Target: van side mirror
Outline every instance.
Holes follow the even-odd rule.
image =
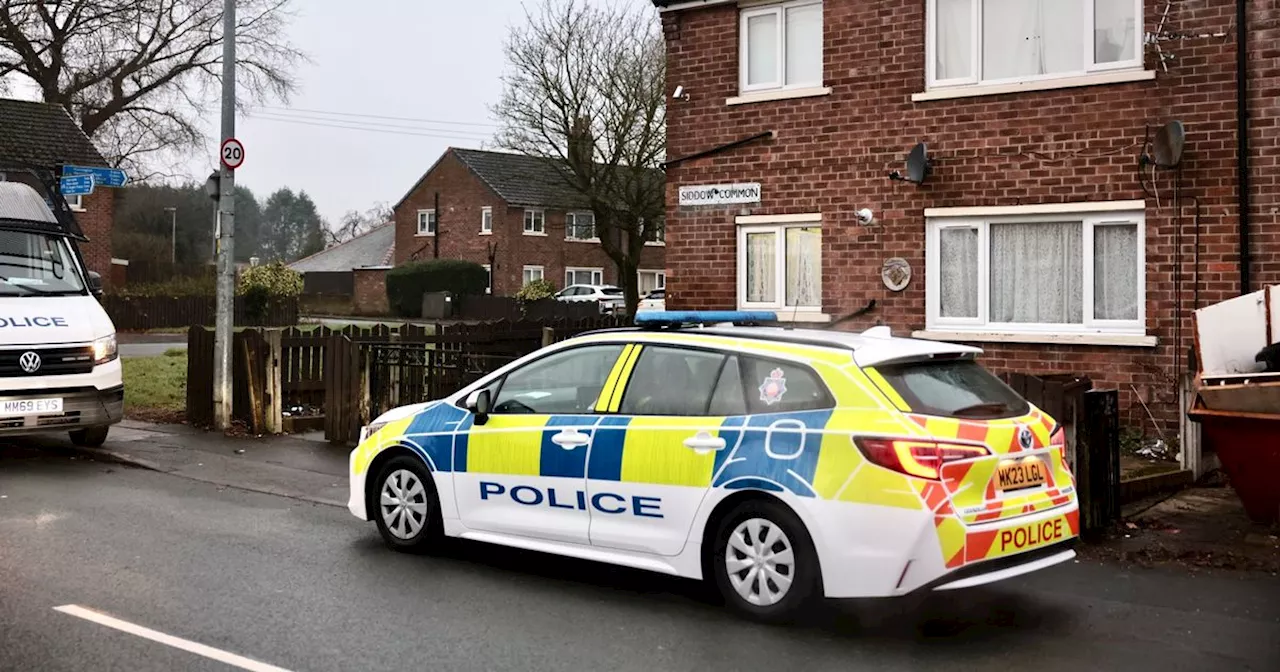
[[[491,409],[491,394],[489,389],[480,389],[469,394],[464,404],[467,409],[472,412],[476,416],[473,424],[482,425],[486,423]]]
[[[88,279],[89,289],[92,294],[96,296],[101,296],[103,293],[103,282],[100,274],[95,271],[88,271]]]

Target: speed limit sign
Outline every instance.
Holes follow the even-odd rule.
[[[244,162],[244,148],[241,142],[234,138],[228,138],[222,143],[220,153],[222,162],[228,169],[235,170],[239,168]]]

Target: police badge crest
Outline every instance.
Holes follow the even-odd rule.
[[[779,402],[787,391],[786,382],[782,368],[776,368],[771,371],[769,375],[761,384],[759,388],[760,396],[760,400],[767,405],[773,405]]]

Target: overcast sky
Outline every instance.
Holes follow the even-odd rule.
[[[525,17],[520,0],[363,0],[294,0],[297,17],[289,30],[294,44],[313,59],[297,71],[299,90],[285,109],[265,109],[237,120],[237,137],[246,145],[245,164],[237,173],[237,182],[254,190],[262,200],[281,185],[306,190],[332,225],[348,210],[364,211],[379,201],[394,205],[448,146],[479,147],[495,130],[487,109],[500,94],[503,60],[502,45],[509,27]],[[211,141],[207,156],[192,162],[191,177],[203,181],[214,165],[218,124],[216,106],[210,117]],[[406,121],[355,115],[372,115],[431,121]]]

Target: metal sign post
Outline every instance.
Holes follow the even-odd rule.
[[[233,250],[234,216],[234,168],[239,162],[229,163],[224,158],[222,163],[218,213],[220,218],[218,227],[217,292],[214,357],[214,418],[217,429],[224,431],[230,428],[232,412],[232,352],[235,268]],[[224,144],[235,137],[235,83],[236,23],[235,0],[224,0],[221,133]]]

